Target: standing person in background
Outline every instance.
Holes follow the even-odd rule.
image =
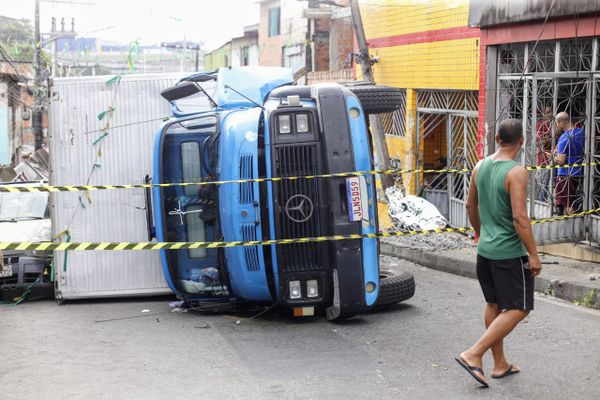
[[[583,162],[585,140],[584,129],[574,126],[568,113],[562,112],[555,117],[557,129],[562,133],[559,138],[554,160],[557,165],[566,165],[579,164]],[[577,212],[580,205],[579,196],[580,198],[584,172],[583,167],[570,167],[566,168],[559,168],[557,173],[556,194],[556,203],[560,208],[559,214],[570,215]]]
[[[534,276],[540,275],[541,263],[533,236],[526,205],[528,177],[528,171],[515,161],[523,145],[524,140],[521,122],[515,119],[507,119],[500,123],[496,137],[499,148],[496,152],[478,163],[472,175],[467,200],[467,210],[470,221],[475,231],[480,237],[478,246],[477,265],[477,274],[486,302],[484,320],[487,330],[476,343],[457,357],[456,361],[478,382],[485,387],[489,387],[482,366],[483,355],[491,348],[494,360],[494,367],[490,377],[498,379],[518,373],[520,369],[507,361],[504,353],[503,340],[529,313],[533,308]]]
[[[552,138],[552,124],[553,120],[552,107],[546,106],[544,109],[543,117],[537,121],[536,126],[537,148],[537,166],[547,166],[551,164],[553,147]],[[549,186],[551,171],[547,169],[536,171],[536,176],[537,200],[545,202],[548,199],[550,187]]]

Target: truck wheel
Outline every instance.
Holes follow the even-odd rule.
[[[387,86],[369,85],[358,85],[354,86],[348,86],[348,88],[352,93],[358,97],[363,109],[366,114],[374,114],[392,112],[400,108],[402,104],[403,94],[403,90],[399,88]]]
[[[380,279],[379,294],[375,303],[371,308],[371,310],[380,310],[408,299],[414,295],[415,291],[415,284],[414,277],[408,273],[404,273],[397,275],[388,271],[380,271]]]

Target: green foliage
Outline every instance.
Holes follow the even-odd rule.
[[[30,61],[33,59],[34,47],[34,37],[33,28],[30,21],[25,19],[17,20],[6,18],[0,18],[0,42],[7,51],[11,57],[17,61]]]
[[[590,308],[594,308],[595,304],[594,303],[596,291],[596,289],[590,289],[586,294],[582,300],[583,301],[574,301],[575,304],[578,305],[584,306]]]
[[[108,86],[111,86],[120,82],[122,76],[123,75],[119,74],[117,75],[116,75],[104,83]]]

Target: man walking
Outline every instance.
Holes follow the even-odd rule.
[[[559,165],[569,164],[569,165],[582,163],[584,154],[584,132],[582,128],[576,127],[573,124],[568,113],[562,112],[557,114],[555,119],[557,128],[562,133],[558,140],[558,144],[554,158],[555,163]],[[555,191],[556,195],[556,204],[561,208],[559,214],[570,215],[578,211],[578,208],[581,204],[577,201],[580,196],[583,177],[584,174],[583,167],[570,167],[566,168],[559,168],[557,174],[557,179]]]
[[[507,119],[500,123],[496,139],[499,149],[492,155],[479,162],[472,174],[467,202],[467,210],[470,221],[479,238],[477,262],[477,274],[486,302],[484,319],[487,330],[476,343],[457,357],[457,361],[478,382],[483,386],[488,387],[488,382],[483,372],[482,363],[483,355],[491,348],[494,360],[494,366],[491,376],[498,379],[517,373],[521,370],[507,361],[504,353],[503,340],[528,314],[533,307],[534,276],[540,275],[541,263],[532,234],[531,224],[527,216],[526,199],[528,172],[514,160],[519,153],[524,141],[521,122],[514,119]]]

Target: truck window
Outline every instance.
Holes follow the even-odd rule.
[[[186,182],[200,182],[202,179],[202,167],[200,157],[200,148],[199,143],[195,141],[185,142],[181,144],[183,181]],[[184,191],[186,196],[196,196],[198,192],[199,186],[185,186]]]
[[[200,144],[196,141],[189,141],[181,144],[181,156],[183,179],[184,182],[201,182],[203,177],[200,151]],[[199,216],[199,212],[200,214],[206,205],[190,204],[182,211],[186,212],[185,217],[186,232],[188,241],[206,241],[206,229],[204,221]],[[189,254],[190,258],[207,258],[208,252],[206,248],[190,249]],[[200,186],[184,186],[184,192],[185,196],[198,196]]]

